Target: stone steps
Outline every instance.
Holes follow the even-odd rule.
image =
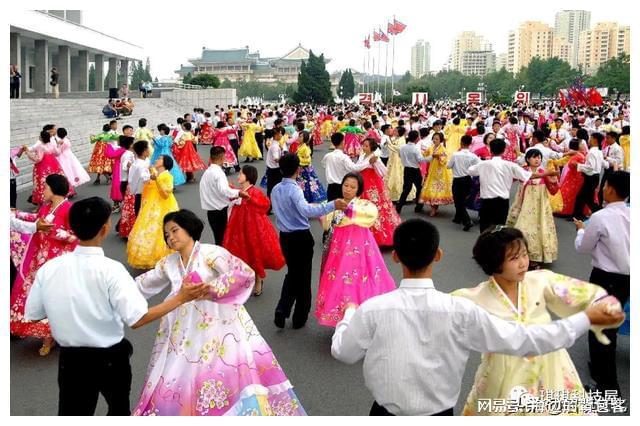
[[[87,166],[93,150],[94,145],[89,142],[90,135],[100,133],[104,124],[110,121],[102,115],[101,110],[105,103],[104,99],[13,99],[10,103],[10,111],[11,147],[34,144],[38,139],[39,134],[43,126],[50,123],[64,128],[68,131],[73,151],[83,165]],[[132,115],[118,120],[118,127],[119,131],[125,124],[133,125],[134,129],[138,129],[138,120],[143,117],[147,119],[148,127],[152,129],[157,133],[156,126],[161,123],[175,123],[177,117],[193,109],[175,103],[158,98],[147,99],[134,99],[134,110]],[[21,172],[17,179],[18,191],[26,190],[32,186],[32,164],[24,154],[17,162]]]

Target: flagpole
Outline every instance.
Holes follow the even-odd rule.
[[[378,60],[377,79],[377,91],[379,94],[380,90],[380,71],[381,53],[380,51],[382,40],[379,40],[378,43]]]
[[[384,101],[386,104],[387,100],[387,87],[388,67],[388,40],[386,44],[385,64],[385,71],[384,90]]]
[[[372,74],[371,73],[371,62],[370,47],[368,50],[368,75]],[[367,82],[366,91],[369,92],[370,90],[370,80],[368,77]]]
[[[395,28],[394,31],[393,37],[392,56],[392,66],[391,87],[391,102],[393,105],[394,95],[394,70],[395,50],[395,37],[396,39]],[[395,14],[393,17],[394,21],[394,26],[395,24]]]
[[[372,84],[372,89],[374,92],[374,96],[376,88],[375,90],[376,84],[375,79],[374,77]],[[375,54],[373,60],[372,73],[375,72],[375,63],[376,65],[375,58]]]
[[[362,83],[362,92],[365,92],[365,85],[364,87],[365,82],[364,78],[366,71],[366,55],[367,54],[363,55],[363,64]],[[367,49],[365,45],[365,49]]]

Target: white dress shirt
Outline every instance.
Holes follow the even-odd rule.
[[[390,141],[390,137],[388,135],[382,134],[381,133],[381,138],[379,146],[380,146],[381,153],[380,157],[383,158],[388,158],[389,156],[389,151],[387,145]]]
[[[64,254],[47,262],[39,269],[25,305],[25,320],[30,321],[48,318],[53,338],[63,347],[87,347],[106,348],[119,343],[124,337],[123,322],[131,326],[140,320],[148,311],[148,306],[144,297],[139,293],[135,282],[122,264],[104,256],[103,248],[77,246],[73,252]]]
[[[469,176],[469,172],[468,171],[471,166],[477,164],[481,161],[479,157],[468,149],[461,149],[460,151],[454,152],[448,162],[447,167],[453,170],[453,178],[459,178]]]
[[[24,234],[33,234],[37,232],[37,222],[31,222],[27,221],[17,218],[15,212],[11,211],[10,214],[10,229],[18,232]]]
[[[279,160],[283,153],[279,142],[272,139],[268,149],[265,161],[267,167],[272,169],[279,168]]]
[[[216,210],[221,210],[227,207],[231,204],[231,199],[239,196],[239,189],[232,189],[229,185],[227,177],[221,167],[216,164],[211,164],[203,174],[200,181],[199,188],[201,204],[202,209],[207,211]]]
[[[351,364],[364,357],[363,371],[365,383],[377,402],[394,415],[430,415],[454,407],[458,399],[462,379],[470,351],[504,353],[517,356],[538,355],[571,346],[578,337],[589,329],[590,323],[586,314],[580,313],[553,323],[527,326],[514,322],[508,322],[490,314],[470,301],[435,290],[431,279],[402,279],[399,289],[367,300],[356,310],[348,308],[342,321],[337,325],[332,341],[332,355],[338,360]]]
[[[587,154],[586,159],[584,164],[577,164],[577,170],[589,176],[592,176],[601,173],[604,166],[604,159],[602,151],[597,147],[592,147]]]
[[[584,229],[578,230],[575,241],[575,248],[578,253],[590,253],[592,257],[592,266],[603,271],[626,275],[630,275],[630,210],[625,202],[615,202],[607,205],[603,210],[593,213]]]
[[[359,172],[368,167],[368,162],[355,163],[340,149],[335,149],[335,150],[325,155],[322,160],[322,164],[325,169],[326,173],[327,184],[341,184],[344,177],[347,173],[354,172]]]
[[[470,167],[467,173],[471,176],[479,176],[480,180],[480,195],[482,199],[502,198],[505,199],[510,199],[510,190],[514,179],[525,182],[530,179],[532,172],[526,170],[515,163],[503,160],[501,157],[493,157],[492,159],[480,162]]]
[[[415,168],[419,168],[421,163],[426,163],[431,161],[432,157],[424,157],[419,146],[413,142],[409,142],[399,148],[399,154],[401,162],[404,167]]]
[[[149,159],[144,159],[136,158],[129,170],[128,179],[129,188],[131,193],[135,195],[142,193],[143,187],[146,182],[150,180]]]
[[[613,143],[612,145],[608,145],[604,147],[602,151],[604,160],[604,169],[613,168],[614,163],[621,167],[623,166],[624,160],[624,151],[622,147],[617,143]]]
[[[555,151],[541,143],[538,143],[526,149],[525,153],[532,149],[536,149],[540,151],[542,155],[541,167],[546,169],[547,164],[549,159],[560,159],[563,157],[563,153]],[[524,155],[518,159],[519,164],[524,165],[525,163]]]
[[[130,168],[133,164],[135,160],[135,154],[131,151],[126,151],[121,158],[121,170],[120,181],[123,182],[128,181],[128,177]]]

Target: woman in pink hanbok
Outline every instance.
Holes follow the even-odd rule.
[[[136,278],[139,291],[148,299],[170,286],[170,295],[178,291],[183,283],[207,283],[210,287],[209,297],[193,301],[163,317],[158,331],[146,377],[134,415],[302,415],[306,414],[272,351],[260,334],[243,305],[250,296],[255,280],[254,272],[248,265],[220,246],[198,243],[205,224],[194,214],[186,209],[166,214],[163,221],[165,241],[174,252],[158,262],[156,268]]]
[[[60,152],[57,158],[60,165],[71,186],[77,187],[90,181],[90,177],[80,162],[71,150],[71,143],[67,136],[67,131],[63,128],[57,128],[57,141]]]
[[[343,198],[350,204],[344,212],[335,211],[324,217],[324,224],[328,231],[324,249],[315,315],[321,325],[335,327],[342,318],[345,306],[350,303],[359,305],[370,298],[396,289],[395,283],[386,266],[375,239],[369,228],[375,223],[378,213],[376,206],[369,201],[358,198],[363,193],[364,183],[361,175],[349,172],[342,181]]]
[[[229,140],[228,136],[237,132],[237,130],[233,128],[225,128],[225,122],[220,121],[215,129],[213,129],[213,146],[222,146],[225,150],[225,155],[223,165],[223,169],[230,169],[237,165],[238,161]]]
[[[512,116],[513,117],[509,117],[509,123],[505,125],[502,129],[502,133],[504,134],[507,144],[505,151],[502,156],[503,160],[515,162],[518,156],[519,150],[519,141],[521,136],[521,132],[519,127],[517,118]]]
[[[47,177],[52,174],[59,174],[64,175],[63,170],[57,158],[61,151],[57,143],[51,141],[51,137],[50,133],[46,131],[42,131],[38,142],[27,148],[25,152],[30,160],[34,162],[33,171],[33,188],[31,198],[31,203],[39,205],[44,202],[44,195],[45,181]],[[73,189],[69,187],[70,195],[74,193]]]

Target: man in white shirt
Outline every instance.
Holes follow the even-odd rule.
[[[133,148],[137,158],[129,169],[128,179],[128,183],[130,191],[135,196],[134,210],[137,217],[141,206],[142,192],[145,183],[150,180],[149,159],[149,145],[147,141],[141,141],[134,142]]]
[[[232,189],[229,185],[227,178],[221,167],[224,161],[225,149],[220,146],[215,146],[210,149],[210,160],[211,164],[203,174],[199,186],[199,190],[202,210],[207,211],[207,217],[214,236],[215,244],[222,246],[228,218],[227,210],[231,200],[240,197],[246,198],[247,194],[236,189]]]
[[[605,145],[602,150],[603,160],[604,158],[603,167],[604,167],[601,186],[598,194],[601,208],[603,204],[603,193],[604,183],[610,174],[615,170],[622,169],[624,162],[624,150],[617,142],[619,136],[618,135],[615,130],[606,133],[605,140]]]
[[[466,201],[471,191],[472,181],[468,171],[470,167],[480,162],[480,158],[468,150],[472,140],[471,135],[462,135],[460,143],[461,149],[453,154],[446,167],[453,170],[453,177],[452,190],[456,212],[453,221],[455,223],[464,225],[463,231],[469,231],[473,224],[468,214],[466,207]]]
[[[590,137],[589,144],[590,148],[584,164],[577,164],[577,170],[583,174],[583,184],[579,192],[576,197],[576,201],[574,207],[573,217],[581,220],[585,220],[584,209],[585,204],[590,208],[592,213],[597,211],[601,208],[594,200],[594,195],[600,179],[600,175],[604,166],[604,160],[602,152],[599,147],[601,146],[604,138],[602,134],[598,133],[593,133]]]
[[[433,158],[437,158],[439,154],[434,154],[434,156],[426,157],[423,156],[420,148],[417,144],[419,141],[419,131],[411,130],[408,134],[406,144],[401,146],[399,150],[399,154],[403,167],[403,189],[399,199],[396,205],[396,210],[399,215],[403,207],[412,188],[415,187],[416,193],[416,206],[413,211],[422,212],[424,204],[420,202],[420,196],[422,189],[422,177],[420,168],[420,164],[430,162]],[[399,138],[404,135],[404,128],[397,128]]]
[[[546,169],[547,165],[549,159],[561,159],[564,155],[563,153],[552,150],[549,146],[549,140],[545,137],[544,132],[540,130],[537,130],[533,132],[531,139],[531,146],[525,150],[525,156],[526,152],[532,149],[536,149],[540,151],[542,155],[541,167]],[[518,160],[521,165],[525,165],[524,156],[521,156]]]
[[[109,233],[111,208],[105,200],[97,196],[75,202],[69,213],[70,227],[80,241],[77,249],[49,261],[38,270],[25,305],[25,321],[48,319],[53,337],[60,345],[58,382],[59,386],[59,415],[94,415],[99,394],[103,394],[108,406],[108,415],[130,415],[131,367],[129,361],[133,349],[129,341],[124,338],[123,322],[134,329],[156,320],[183,304],[207,294],[207,284],[192,285],[185,283],[177,294],[149,309],[145,299],[138,291],[134,281],[121,263],[105,257],[101,245]]]
[[[385,124],[381,127],[380,148],[380,157],[382,162],[386,166],[389,158],[389,154],[388,145],[391,141],[390,136],[391,136],[392,128],[390,124]]]
[[[630,174],[624,171],[615,171],[609,175],[604,184],[603,198],[607,204],[605,208],[593,214],[587,225],[580,221],[575,220],[577,232],[575,246],[577,253],[591,254],[593,268],[588,282],[597,284],[619,300],[622,306],[628,301],[630,293],[630,210],[626,203],[630,193]],[[589,332],[589,346],[591,362],[589,364],[591,377],[596,383],[597,389],[603,393],[613,390],[620,392],[616,368],[616,355],[617,329],[610,329],[603,332],[611,340],[611,345],[603,345]]]
[[[343,320],[338,323],[332,341],[331,353],[337,360],[352,364],[364,357],[363,370],[366,386],[376,399],[369,415],[453,415],[453,408],[458,399],[462,379],[470,351],[496,352],[519,356],[538,355],[571,346],[577,338],[588,330],[591,324],[616,324],[624,318],[622,313],[608,315],[603,305],[592,305],[585,311],[553,323],[527,326],[514,322],[505,321],[489,313],[471,301],[440,292],[434,288],[432,277],[434,264],[442,259],[443,253],[439,246],[439,235],[435,226],[421,219],[410,219],[399,225],[394,234],[393,261],[402,265],[403,277],[399,289],[369,299],[356,309],[355,304],[347,304]]]
[[[332,201],[342,197],[342,181],[345,175],[350,172],[360,172],[377,161],[378,157],[373,154],[369,161],[364,161],[359,163],[355,163],[343,152],[344,142],[344,135],[338,132],[331,135],[331,142],[335,149],[324,156],[322,160],[322,164],[325,169],[327,184],[327,201]]]
[[[494,158],[479,163],[470,167],[468,171],[469,176],[480,176],[480,196],[482,200],[482,205],[479,212],[480,232],[484,231],[493,225],[505,225],[508,214],[510,191],[514,179],[525,182],[532,178],[543,177],[544,175],[533,174],[515,163],[503,160],[501,156],[506,148],[506,142],[502,139],[496,139],[490,142],[490,151]]]
[[[563,120],[560,118],[555,118],[555,124],[556,128],[551,132],[550,137],[552,139],[551,146],[552,149],[558,152],[566,152],[568,149],[568,144],[571,139],[571,135],[563,126]]]

